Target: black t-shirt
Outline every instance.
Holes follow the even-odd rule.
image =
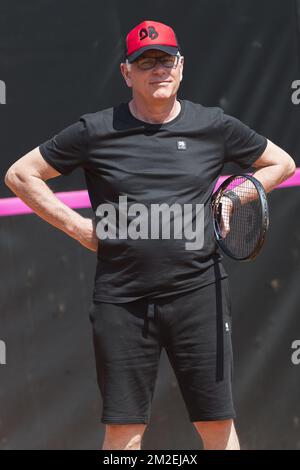
[[[128,103],[84,115],[75,123],[63,130],[39,147],[41,154],[48,163],[63,175],[67,175],[79,166],[84,169],[88,193],[98,226],[111,235],[104,239],[99,236],[93,300],[97,301],[116,302],[126,302],[145,297],[158,298],[183,292],[214,282],[216,278],[227,277],[214,237],[210,201],[214,187],[225,163],[234,161],[244,168],[248,168],[265,151],[267,139],[254,131],[237,119],[225,114],[221,108],[204,106],[187,100],[180,100],[181,110],[174,120],[161,124],[150,124],[137,119],[131,114]],[[204,238],[202,243],[192,245],[187,249],[187,238],[176,236],[172,225],[169,236],[162,236],[162,225],[158,236],[152,236],[152,207],[174,207],[181,208],[190,207],[190,229],[197,227],[196,213],[198,208],[199,221],[204,223]],[[117,227],[111,231],[107,216],[115,214]],[[119,213],[128,232],[120,236]],[[140,236],[131,234],[129,224],[135,226],[134,234],[140,232]],[[175,224],[175,213],[170,212],[170,221]],[[145,207],[148,211],[147,227],[145,215]],[[139,218],[143,211],[144,226]],[[162,224],[162,219],[156,219],[156,223]]]

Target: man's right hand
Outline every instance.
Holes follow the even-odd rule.
[[[221,235],[224,240],[230,231],[230,221],[233,211],[233,201],[226,197],[222,197],[221,200],[222,207],[221,216],[221,221],[220,225]]]
[[[13,193],[14,193],[23,201],[39,216],[57,228],[63,231],[90,250],[96,252],[98,248],[99,239],[96,234],[96,225],[94,220],[89,218],[85,218],[58,199],[46,183],[48,179],[54,178],[60,175],[42,156],[38,146],[18,160],[9,168],[5,176],[5,183]]]

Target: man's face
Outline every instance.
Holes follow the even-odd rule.
[[[137,93],[147,99],[168,99],[176,94],[182,79],[184,58],[180,57],[176,67],[170,68],[165,67],[158,61],[153,69],[144,70],[139,67],[139,63],[142,67],[144,60],[148,57],[162,57],[175,59],[168,54],[158,50],[147,50],[137,60],[128,66],[124,62],[120,66],[122,74],[129,88],[132,87],[134,93]],[[176,65],[177,58],[175,62]]]

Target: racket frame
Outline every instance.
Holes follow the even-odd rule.
[[[269,211],[267,197],[263,186],[253,175],[245,174],[233,174],[224,181],[213,195],[212,198],[212,203],[213,221],[215,237],[218,244],[224,253],[231,258],[240,261],[250,261],[255,259],[260,252],[265,241],[267,231],[269,227]],[[220,207],[219,214],[222,209],[220,201],[226,189],[235,178],[245,178],[252,182],[256,189],[259,197],[262,209],[261,214],[261,225],[260,236],[256,245],[251,254],[244,257],[237,257],[227,248],[222,238],[216,212]]]

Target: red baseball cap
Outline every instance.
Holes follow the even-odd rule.
[[[159,22],[149,20],[145,20],[132,29],[126,36],[126,50],[125,55],[130,63],[137,59],[144,51],[151,49],[157,49],[172,55],[176,55],[180,50],[180,48],[175,33],[171,27]]]

